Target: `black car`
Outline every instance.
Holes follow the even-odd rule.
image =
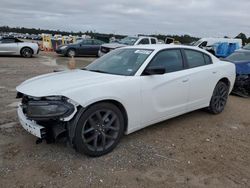
[[[234,93],[240,96],[245,97],[250,96],[250,50],[242,49],[243,50],[238,50],[233,53],[224,60],[226,60],[231,62],[235,64],[236,68],[236,78],[233,90],[233,94]]]
[[[80,40],[75,43],[71,44],[67,44],[59,46],[56,50],[56,53],[71,57],[74,56],[83,55],[98,56],[98,52],[100,47],[104,42],[101,41],[96,39],[82,39],[84,40]]]

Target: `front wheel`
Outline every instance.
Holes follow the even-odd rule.
[[[98,103],[89,107],[86,111],[82,113],[77,123],[76,128],[74,143],[77,151],[81,152],[90,156],[94,156],[94,157],[103,155],[110,152],[115,148],[122,136],[124,131],[124,119],[122,114],[120,110],[114,105],[110,103]]]
[[[69,49],[67,52],[67,56],[70,57],[75,57],[76,55],[76,51],[73,49]]]
[[[211,98],[209,107],[208,108],[209,112],[214,114],[218,114],[222,112],[224,109],[228,98],[229,92],[229,86],[223,82],[219,81],[221,82],[218,82],[213,92],[212,98]]]

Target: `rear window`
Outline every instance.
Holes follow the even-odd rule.
[[[201,52],[193,50],[189,50],[185,49],[185,53],[189,67],[190,68],[192,68],[202,66],[209,64],[213,63],[212,62],[211,58],[207,55]]]
[[[143,38],[145,39],[141,39],[141,41],[137,44],[141,45],[139,44],[149,44],[149,39],[147,38]]]
[[[156,44],[156,40],[152,38],[151,39],[151,44]]]
[[[205,63],[208,64],[212,64],[212,60],[210,56],[205,54],[204,55]]]

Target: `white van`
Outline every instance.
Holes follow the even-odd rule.
[[[242,48],[242,39],[223,38],[203,38],[199,40],[192,45],[195,46],[196,46],[204,49],[213,53],[214,53],[214,48],[213,48],[216,43],[225,43],[223,42],[232,43],[237,43],[240,48]]]

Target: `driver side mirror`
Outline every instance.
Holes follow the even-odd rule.
[[[165,74],[166,71],[164,67],[148,67],[144,70],[143,75],[158,75]]]

